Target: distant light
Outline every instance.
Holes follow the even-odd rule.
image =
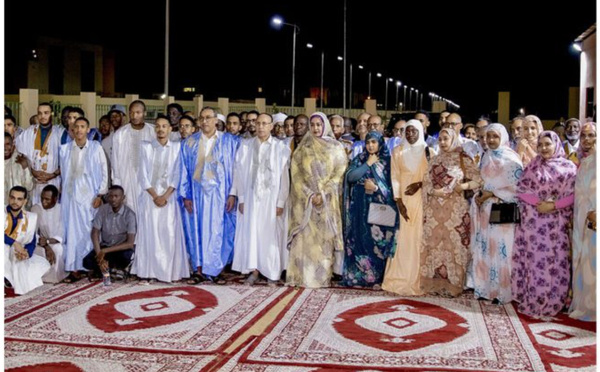
[[[361,65],[358,66],[359,69],[363,69],[364,67]]]
[[[400,81],[397,81],[396,84],[399,88],[402,84]]]
[[[307,48],[313,48],[313,44],[309,43],[306,44]]]
[[[283,20],[282,18],[278,16],[274,16],[271,21],[274,26],[281,26],[283,24]]]
[[[195,92],[195,87],[184,87],[183,90],[183,92],[187,93],[190,92]]]
[[[520,114],[523,115],[524,115],[524,108],[520,108],[519,111]]]
[[[573,50],[574,48],[577,52],[581,52],[582,50],[581,43],[579,42],[575,42],[572,44]]]
[[[378,76],[376,77],[382,77],[382,74],[380,73],[375,74]]]
[[[414,91],[419,92],[419,90],[417,89]]]
[[[411,87],[410,90],[413,91],[415,89]]]
[[[263,88],[262,87],[258,87],[258,92],[261,93],[263,92]]]
[[[343,59],[343,57],[339,56],[338,55],[337,60],[342,61]]]
[[[34,53],[35,55],[36,51],[35,49],[31,51],[33,52],[31,53]]]
[[[393,79],[391,78],[388,79],[390,80],[388,81],[393,82]]]
[[[163,93],[160,97],[161,99],[165,99],[166,98],[166,94]]]

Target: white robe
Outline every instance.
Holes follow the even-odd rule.
[[[42,278],[43,282],[50,283],[57,283],[63,280],[68,274],[65,270],[63,241],[64,243],[64,227],[62,217],[61,205],[57,202],[55,206],[47,210],[43,208],[42,204],[37,204],[33,206],[31,211],[38,215],[37,226],[38,238],[42,237],[54,239],[59,242],[55,244],[50,244],[50,247],[54,253],[56,262],[51,267]],[[34,254],[38,255],[46,259],[46,249],[38,244],[35,249]]]
[[[15,256],[13,247],[5,244],[4,263],[4,276],[12,285],[16,294],[23,295],[36,288],[43,285],[42,277],[48,270],[51,267],[47,260],[35,254],[26,260],[18,261]],[[15,241],[20,243],[24,246],[32,241],[35,235],[37,220],[37,214],[23,210],[23,221],[21,226],[27,227],[23,229],[19,226],[16,227],[17,233]],[[8,226],[8,216],[5,220],[5,232]]]
[[[113,138],[112,156],[111,160],[112,172],[112,184],[124,187],[126,197],[125,202],[136,214],[139,221],[138,204],[139,197],[143,190],[138,179],[138,175],[140,166],[140,149],[141,143],[145,141],[149,142],[156,138],[154,127],[152,124],[146,123],[141,130],[134,130],[130,124],[125,125],[112,134]],[[140,235],[136,234],[136,242]]]
[[[177,200],[177,189],[180,179],[180,151],[181,143],[169,141],[165,146],[160,145],[157,140],[141,143],[139,182],[143,191],[138,200],[138,236],[132,272],[142,278],[155,278],[161,281],[168,282],[178,280],[184,277],[189,277],[189,265],[184,239],[180,206]],[[170,187],[176,189],[167,200],[167,206],[157,208],[151,196],[146,190],[153,188],[158,195],[162,195]]]
[[[270,280],[279,280],[285,263],[282,257],[287,248],[286,241],[288,232],[281,229],[282,224],[278,222],[286,217],[285,214],[276,217],[276,208],[284,208],[289,192],[289,163],[291,152],[288,146],[284,142],[271,137],[261,144],[259,138],[255,137],[243,141],[237,153],[233,185],[230,195],[237,195],[239,204],[244,204],[244,213],[238,213],[237,219],[232,269],[246,274],[256,269]]]
[[[59,167],[59,154],[60,142],[64,129],[62,126],[54,125],[46,140],[49,142],[45,152],[34,149],[36,137],[40,126],[39,124],[31,126],[15,139],[16,150],[27,157],[32,170],[41,170],[48,173],[54,173]],[[40,198],[42,190],[46,185],[51,184],[56,186],[60,191],[61,175],[54,178],[46,183],[39,183],[34,180],[34,188],[31,196],[32,204],[36,204],[40,202]]]
[[[34,180],[29,168],[24,169],[16,160],[19,152],[14,151],[10,158],[4,161],[4,204],[8,204],[10,189],[15,186],[21,186],[25,187],[30,195],[31,195],[34,185]],[[31,204],[31,197],[29,197],[27,203],[29,207]]]
[[[108,184],[108,171],[105,153],[99,142],[87,140],[84,148],[80,150],[75,141],[65,144],[60,148],[61,169],[63,178],[61,203],[63,220],[65,228],[65,271],[71,271],[86,270],[83,266],[83,259],[94,248],[91,239],[92,221],[98,210],[92,207],[93,199],[98,195],[106,193]]]

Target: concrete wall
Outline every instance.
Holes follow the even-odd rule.
[[[579,114],[578,116],[581,121],[585,121],[586,107],[587,101],[592,101],[597,102],[596,77],[596,34],[595,32],[583,40],[582,51],[580,55],[580,82],[579,105]],[[587,88],[592,87],[594,88],[594,97],[587,97]]]

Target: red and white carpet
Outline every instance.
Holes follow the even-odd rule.
[[[545,321],[520,318],[511,305],[501,306],[482,301],[477,301],[468,295],[455,299],[429,297],[415,298],[399,298],[380,292],[343,289],[302,290],[295,301],[274,326],[250,345],[240,356],[235,364],[230,361],[225,370],[237,371],[340,370],[475,371],[580,371],[595,370],[595,333],[592,325],[568,320],[563,316]]]
[[[518,315],[512,305],[501,306],[475,300],[468,294],[456,299],[431,297],[403,298],[381,292],[338,288],[314,290],[279,287],[231,285],[201,285],[197,286],[157,284],[146,286],[119,283],[110,287],[82,282],[72,285],[47,285],[27,295],[5,299],[5,366],[8,371],[37,372],[108,371],[112,372],[259,371],[470,371],[524,371],[585,372],[595,370],[596,350],[595,324],[576,321],[564,316],[540,320]],[[262,334],[249,338],[229,354],[231,344],[291,292],[294,296]]]
[[[58,369],[64,372],[70,368],[79,368],[84,371],[196,371],[236,339],[291,289],[283,288],[208,285],[202,286],[180,286],[161,284],[142,286],[135,284],[118,284],[108,287],[97,284],[72,286],[62,284],[42,292],[42,296],[51,297],[47,293],[63,291],[62,295],[53,294],[55,300],[45,301],[36,301],[28,295],[6,302],[6,313],[11,315],[5,319],[5,368],[13,368],[40,363],[69,363],[68,367]],[[33,301],[42,304],[26,310],[24,305]]]

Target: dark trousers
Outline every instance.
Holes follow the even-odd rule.
[[[130,264],[134,251],[133,249],[129,249],[122,251],[112,252],[105,255],[105,260],[107,260],[109,264],[109,268],[124,269]],[[99,266],[96,260],[96,253],[94,249],[83,259],[83,267],[88,270],[99,272],[101,271]]]

